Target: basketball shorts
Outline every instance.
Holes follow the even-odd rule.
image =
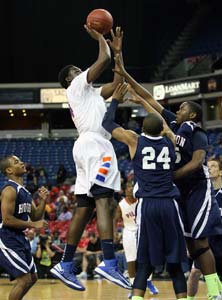
[[[143,199],[139,199],[139,203],[137,209],[137,216],[136,220],[138,225],[138,235],[137,258],[138,263],[149,263],[153,266],[159,266],[164,264],[165,262],[170,263],[179,263],[186,262],[187,260],[185,241],[183,233],[183,224],[180,217],[178,205],[176,201],[172,199],[156,198],[149,199],[145,198]]]
[[[136,255],[137,249],[136,245],[137,237],[137,231],[129,230],[126,228],[124,228],[123,231],[123,246],[125,254],[126,260],[127,262],[136,261]]]
[[[184,225],[185,232],[185,236],[195,239],[207,237],[215,235],[222,235],[222,224],[220,212],[217,202],[215,198],[213,188],[210,180],[202,180],[192,187],[192,189],[187,193],[186,197],[181,204],[181,208]]]
[[[1,233],[0,240],[0,265],[10,276],[10,280],[13,280],[19,276],[29,273],[37,273],[36,267],[31,252],[30,244],[28,240],[24,236],[20,237],[6,234],[8,235],[5,239]]]
[[[73,157],[76,165],[77,177],[75,187],[75,194],[86,194],[91,197],[93,196],[90,190],[94,184],[111,189],[116,191],[120,191],[120,175],[118,170],[117,159],[111,142],[99,134],[92,132],[81,134],[75,143],[73,149]]]

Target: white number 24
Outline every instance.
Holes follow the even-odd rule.
[[[152,147],[144,147],[142,151],[142,154],[146,156],[143,157],[142,166],[143,169],[151,170],[155,170],[156,168],[156,162],[158,163],[162,163],[163,165],[162,164],[163,169],[170,169],[170,165],[171,159],[169,156],[169,148],[167,147],[163,147],[161,151],[157,157],[156,156],[156,152],[154,148]]]

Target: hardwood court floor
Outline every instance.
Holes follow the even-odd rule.
[[[29,292],[24,298],[24,300],[127,300],[128,291],[104,280],[94,280],[84,281],[86,291],[82,292],[75,291],[67,287],[58,281],[56,280],[39,280],[33,288]],[[174,300],[175,298],[170,281],[154,281],[156,285],[160,291],[160,294],[155,296],[150,296],[147,291],[145,299],[159,300],[161,299],[170,300]],[[9,292],[12,287],[13,283],[11,283],[6,279],[0,279],[0,300],[7,300]],[[207,299],[207,293],[205,283],[200,282],[198,295],[197,295],[196,299],[201,300]]]

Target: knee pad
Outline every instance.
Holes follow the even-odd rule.
[[[200,256],[206,252],[211,248],[209,247],[204,247],[206,248],[201,248],[195,251],[196,252],[190,255],[193,260],[195,260],[200,257]]]

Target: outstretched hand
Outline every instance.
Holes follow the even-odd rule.
[[[127,98],[127,100],[132,102],[136,104],[141,104],[144,100],[142,97],[137,94],[133,88],[129,85],[128,88],[129,93],[131,94],[129,98]]]
[[[125,83],[121,84],[118,84],[118,85],[115,90],[112,97],[113,98],[119,101],[119,102],[123,102],[123,99],[128,90],[128,85]]]
[[[85,23],[84,27],[88,33],[93,39],[98,40],[99,40],[99,38],[103,37],[103,35],[97,31],[90,27],[90,24],[86,25]]]
[[[110,31],[110,32],[112,39],[113,40],[109,40],[108,38],[107,42],[114,53],[116,56],[116,54],[121,52],[122,50],[123,31],[121,31],[121,27],[116,27],[115,34],[113,30]]]

